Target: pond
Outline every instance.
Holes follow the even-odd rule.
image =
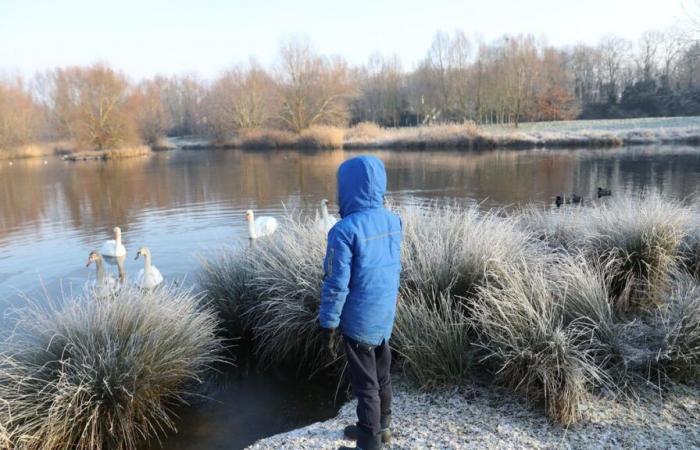
[[[194,284],[201,258],[246,241],[244,211],[250,208],[260,215],[284,216],[285,210],[313,214],[322,198],[331,199],[331,211],[336,210],[335,170],[342,161],[358,153],[340,151],[312,152],[175,151],[122,161],[69,163],[57,158],[0,162],[0,309],[19,301],[20,294],[57,296],[79,290],[95,273],[84,266],[89,252],[111,237],[112,227],[120,225],[128,252],[126,271],[132,277],[142,265],[133,259],[137,247],[149,246],[155,263],[167,279]],[[441,200],[467,205],[509,206],[531,202],[551,204],[559,193],[574,193],[593,200],[598,186],[611,189],[614,196],[652,189],[680,199],[696,198],[700,190],[700,148],[675,146],[608,149],[459,152],[372,151],[387,163],[390,201],[413,204]],[[234,376],[209,386],[209,401],[199,402],[184,412],[178,427],[182,433],[162,444],[169,449],[241,448],[254,440],[331,416],[336,412],[328,389],[298,379],[268,375]]]

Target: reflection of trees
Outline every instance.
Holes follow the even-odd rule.
[[[273,152],[213,151],[209,152],[178,152],[142,158],[101,162],[66,163],[53,159],[46,165],[38,159],[15,162],[14,166],[0,165],[0,239],[4,239],[18,227],[33,227],[38,230],[45,223],[69,223],[71,228],[94,232],[108,232],[116,223],[127,229],[144,211],[159,210],[166,214],[177,214],[179,209],[204,204],[213,209],[219,207],[231,210],[280,208],[282,201],[289,207],[307,206],[314,207],[321,198],[336,199],[335,172],[341,161],[357,153],[280,151]],[[419,191],[416,195],[429,198],[447,196],[460,198],[489,199],[489,203],[508,204],[531,201],[549,202],[558,192],[574,192],[590,196],[598,185],[610,187],[616,192],[640,192],[649,186],[682,198],[697,192],[700,154],[694,151],[650,149],[525,151],[455,152],[376,152],[386,163],[389,173],[389,189],[395,192]]]

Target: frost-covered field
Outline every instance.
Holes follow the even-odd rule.
[[[677,128],[696,127],[700,127],[700,116],[692,116],[688,117],[673,117],[651,118],[621,119],[585,120],[562,121],[548,122],[533,122],[520,124],[519,129],[526,132],[570,132],[587,130],[608,131],[619,131],[643,129]],[[511,130],[514,129],[509,126],[491,125],[483,128],[494,131]]]
[[[584,402],[584,418],[580,423],[567,427],[554,424],[531,408],[523,407],[524,400],[503,392],[476,386],[438,393],[420,393],[399,382],[396,388],[393,410],[393,441],[385,448],[394,450],[443,449],[568,449],[637,448],[688,449],[700,447],[700,433],[697,424],[700,419],[700,406],[697,387],[675,385],[663,393],[649,390],[635,400],[621,401],[597,395],[589,395]],[[340,445],[353,445],[342,437],[342,428],[356,421],[354,401],[344,405],[336,418],[262,440],[251,446],[249,450],[312,449],[334,450]]]

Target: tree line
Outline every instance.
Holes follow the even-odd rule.
[[[616,118],[700,114],[700,43],[673,32],[645,32],[635,43],[610,35],[597,44],[558,48],[527,35],[508,36],[489,42],[468,37],[463,31],[451,33],[437,32],[424,58],[413,69],[407,69],[397,56],[373,55],[365,65],[353,66],[341,57],[321,54],[305,39],[292,39],[282,44],[275,64],[266,67],[253,60],[227,70],[215,79],[207,82],[191,75],[166,77],[160,76],[135,82],[121,72],[102,63],[84,67],[62,67],[42,73],[29,80],[0,80],[0,149],[42,139],[68,139],[79,147],[101,149],[127,145],[138,141],[154,144],[165,135],[206,135],[223,142],[245,129],[274,128],[298,132],[316,125],[345,125],[368,121],[387,127],[470,121],[479,124],[518,124],[525,121],[544,121],[583,118]]]

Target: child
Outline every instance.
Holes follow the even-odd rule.
[[[335,328],[340,327],[348,363],[351,386],[358,401],[357,410],[358,421],[356,426],[347,426],[344,431],[347,438],[357,440],[357,449],[368,450],[380,449],[390,438],[390,420],[392,395],[390,373],[391,355],[388,343],[393,327],[399,283],[402,228],[400,218],[383,207],[387,181],[384,165],[377,157],[361,156],[346,161],[338,168],[337,179],[341,220],[329,231],[319,318],[325,348],[330,350]]]

